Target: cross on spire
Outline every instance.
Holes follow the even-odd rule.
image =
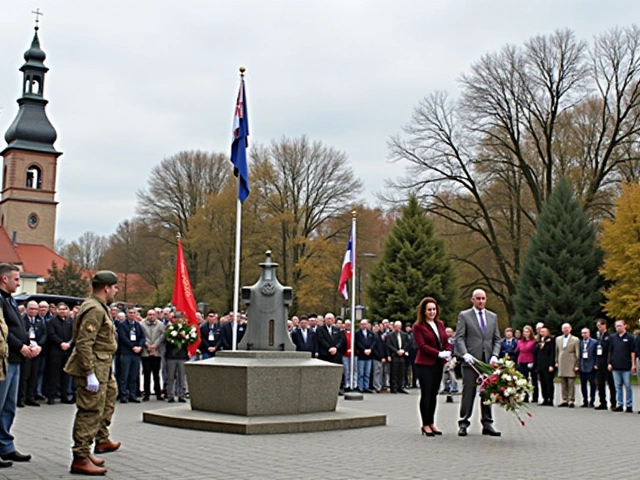
[[[39,17],[45,14],[41,13],[38,7],[35,11],[30,12],[35,15],[36,19],[35,21],[36,23],[36,27],[34,28],[38,29]]]

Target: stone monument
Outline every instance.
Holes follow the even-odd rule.
[[[367,412],[337,406],[342,366],[312,358],[310,352],[296,352],[287,330],[288,307],[292,302],[293,295],[291,287],[283,286],[278,282],[276,275],[277,264],[271,261],[271,254],[267,251],[265,263],[261,263],[261,277],[255,285],[242,288],[242,303],[247,306],[248,323],[245,335],[237,351],[221,351],[213,358],[196,362],[188,362],[185,366],[190,396],[190,406],[180,406],[144,412],[142,421],[176,427],[244,434],[295,433],[386,425],[386,415]]]

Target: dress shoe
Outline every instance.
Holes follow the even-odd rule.
[[[80,457],[74,456],[74,458],[70,468],[70,473],[76,474],[91,475],[103,475],[107,473],[107,469],[96,465],[91,462],[88,457]]]
[[[151,399],[150,398],[146,396],[142,398],[142,399],[143,402],[147,402]]]
[[[587,403],[583,403],[581,406],[581,408],[589,408],[589,405]]]
[[[567,407],[570,405],[566,402],[564,402],[558,405],[559,408]]]
[[[47,400],[47,404],[49,405],[53,405],[55,404],[55,400],[54,398],[50,398]]]
[[[41,395],[37,395],[33,398],[35,398],[35,400],[39,400],[40,401],[45,400],[45,397]]]
[[[633,411],[632,407],[626,407],[626,408],[625,412],[628,413],[633,413]]]
[[[495,430],[491,427],[484,427],[482,430],[482,435],[486,435],[496,437],[500,437],[502,433]]]
[[[175,399],[173,398],[169,398],[167,402],[170,403],[175,403]],[[339,395],[342,395],[342,393],[339,393]]]
[[[23,408],[25,407],[25,403],[22,401],[18,401],[17,403],[17,407],[19,408]]]
[[[398,389],[398,393],[407,394],[409,394],[409,392],[403,389]]]
[[[453,397],[451,395],[447,395],[446,399],[446,403],[454,403]]]
[[[76,401],[72,398],[63,398],[61,401],[61,403],[66,404],[74,404],[75,402]]]
[[[3,460],[10,460],[14,462],[27,462],[31,460],[31,455],[29,454],[22,454],[20,453],[16,450],[13,451],[7,454],[1,455],[0,456]]]
[[[595,410],[608,410],[608,409],[607,405],[604,405],[602,404],[600,405],[596,407],[595,406]]]
[[[623,412],[624,410],[622,406],[615,406],[617,407],[612,407],[611,411],[612,410],[614,412]]]
[[[96,443],[94,450],[94,453],[99,454],[112,452],[117,450],[121,447],[121,442],[115,442],[108,440],[104,442]]]
[[[183,397],[179,397],[178,400],[178,402],[182,403],[186,403],[186,399]]]
[[[369,394],[373,394],[374,392],[373,390],[369,389],[364,389],[363,392]]]
[[[467,427],[461,426],[458,431],[458,436],[465,437],[463,436],[467,436]]]
[[[103,466],[105,464],[105,460],[101,458],[95,456],[89,453],[88,458],[90,461],[90,462],[99,467]]]
[[[421,428],[421,432],[423,436],[434,437],[435,437],[435,433],[432,431],[426,431],[424,426],[422,427]]]
[[[160,394],[158,397],[157,395],[157,400],[159,401],[163,401],[165,400],[164,397],[163,398]]]
[[[142,402],[136,398],[130,398],[129,397],[128,402],[132,403],[136,403],[138,404]]]
[[[575,408],[575,404],[571,402],[572,403],[569,403],[568,407],[571,408]]]
[[[589,408],[594,408],[594,402],[590,402],[589,404]]]
[[[120,403],[123,404],[127,404],[128,402],[128,400],[123,398],[124,399],[120,399]]]
[[[34,400],[30,399],[32,400],[26,400],[25,403],[26,406],[39,407],[40,407],[40,404]]]
[[[8,461],[0,460],[0,468],[7,468],[12,466],[13,464],[13,462],[12,461]]]

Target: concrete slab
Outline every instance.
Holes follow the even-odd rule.
[[[360,428],[386,425],[386,415],[382,414],[342,407],[338,407],[335,411],[311,413],[296,415],[278,415],[256,416],[251,417],[193,410],[187,404],[174,407],[166,408],[143,412],[143,421],[147,423],[187,429],[248,435],[316,432]]]

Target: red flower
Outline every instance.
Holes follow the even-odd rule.
[[[522,420],[520,420],[521,425],[524,426],[525,426],[525,422]]]

